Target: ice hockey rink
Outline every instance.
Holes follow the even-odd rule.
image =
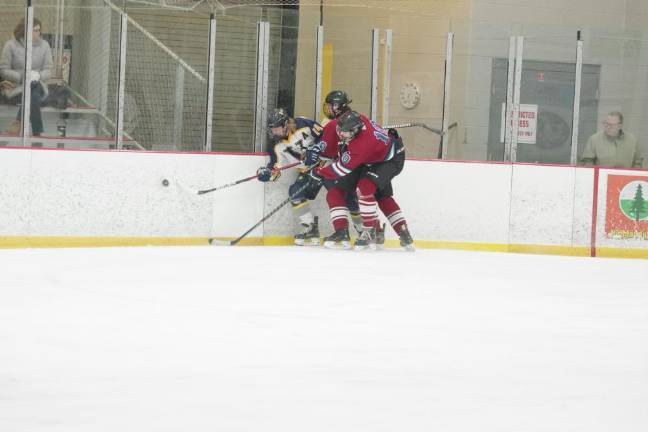
[[[237,246],[0,250],[0,430],[9,432],[190,431],[307,431],[311,432],[476,431],[609,431],[648,431],[648,266],[646,261],[434,250],[362,252],[331,251],[318,248]]]

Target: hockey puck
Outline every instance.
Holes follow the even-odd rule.
[[[164,179],[162,180],[162,184],[164,187],[168,187],[169,185],[169,181],[168,179]]]

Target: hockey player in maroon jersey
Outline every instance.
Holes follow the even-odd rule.
[[[301,226],[301,232],[294,234],[294,244],[301,246],[320,245],[320,241],[318,225],[318,217],[313,215],[311,210],[310,201],[314,200],[322,186],[310,184],[308,173],[309,166],[308,162],[303,161],[305,152],[318,140],[322,132],[322,127],[315,121],[302,117],[291,118],[284,108],[276,108],[268,115],[268,152],[270,156],[270,162],[257,170],[257,177],[261,182],[276,181],[282,173],[276,166],[301,161],[306,163],[296,167],[299,173],[296,180],[289,188],[289,194],[293,211]],[[347,195],[344,206],[346,218],[346,208],[350,210],[351,215],[357,215],[358,227],[362,224],[355,191]],[[317,160],[310,165],[332,163],[322,158],[321,162]]]
[[[362,233],[362,222],[360,218],[360,214],[355,212],[350,203],[355,202],[352,198],[356,193],[356,176],[332,181],[324,181],[327,188],[327,203],[329,207],[330,217],[334,227],[334,233],[324,239],[324,247],[338,249],[347,249],[351,247],[347,215],[347,207],[339,205],[345,195],[356,231]],[[337,118],[344,113],[352,109],[349,105],[351,101],[346,92],[339,90],[333,90],[326,96],[323,110],[329,121],[325,123],[322,135],[319,142],[310,148],[305,155],[305,163],[313,165],[320,159],[338,159],[340,154],[336,129]],[[376,242],[381,248],[384,243],[384,226],[378,226],[376,230]]]
[[[401,246],[407,250],[414,250],[413,240],[401,210],[394,198],[391,180],[402,171],[405,159],[405,153],[402,141],[395,130],[386,131],[363,115],[348,109],[336,119],[336,136],[339,158],[329,166],[317,168],[311,171],[312,182],[318,183],[324,180],[353,184],[357,183],[357,191],[363,226],[363,230],[355,245],[356,250],[376,249],[376,231],[379,227],[378,208],[385,214],[400,239]],[[330,188],[326,197],[331,209],[344,202],[344,188]],[[323,155],[328,149],[331,138],[326,132],[326,126],[322,139],[325,145],[322,151]],[[336,232],[347,229],[331,216]]]
[[[329,207],[330,216],[336,230],[332,235],[324,239],[324,246],[330,248],[341,248],[346,249],[350,248],[350,237],[348,228],[349,224],[347,213],[349,213],[358,232],[362,232],[362,224],[356,198],[355,183],[356,179],[350,178],[341,180],[323,181],[327,191],[327,203]],[[324,126],[320,140],[306,151],[303,162],[307,165],[315,165],[320,159],[329,160],[336,160],[339,156],[338,138],[336,132],[337,118],[343,113],[352,110],[349,106],[351,101],[346,92],[339,90],[333,90],[326,96],[323,108],[324,113],[329,120]],[[380,236],[384,242],[384,235]]]

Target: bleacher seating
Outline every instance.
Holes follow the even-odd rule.
[[[44,133],[40,136],[31,138],[32,146],[36,147],[57,148],[74,148],[107,149],[115,148],[115,138],[111,132],[105,129],[106,120],[95,107],[86,105],[75,99],[69,92],[62,94],[59,84],[50,85],[50,95],[46,100],[41,110],[44,124]],[[0,146],[22,146],[22,141],[21,137],[6,132],[9,125],[15,120],[21,101],[20,93],[11,98],[6,98],[0,91]],[[126,136],[123,142],[126,149],[139,147]]]

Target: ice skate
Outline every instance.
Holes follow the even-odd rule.
[[[403,225],[401,229],[399,234],[400,244],[403,249],[411,252],[415,251],[414,241],[406,225]]]
[[[364,229],[355,243],[354,248],[356,251],[369,250],[373,251],[376,250],[376,229],[372,227],[368,229]]]
[[[351,248],[349,232],[347,227],[336,231],[331,235],[324,239],[324,247],[331,249],[349,249]]]
[[[376,248],[380,250],[384,249],[385,237],[385,224],[384,224],[376,229],[376,236],[375,238]]]
[[[313,223],[309,224],[301,224],[303,231],[299,233],[294,236],[294,241],[295,245],[302,246],[320,246],[320,237],[318,225],[318,217],[315,217]]]

